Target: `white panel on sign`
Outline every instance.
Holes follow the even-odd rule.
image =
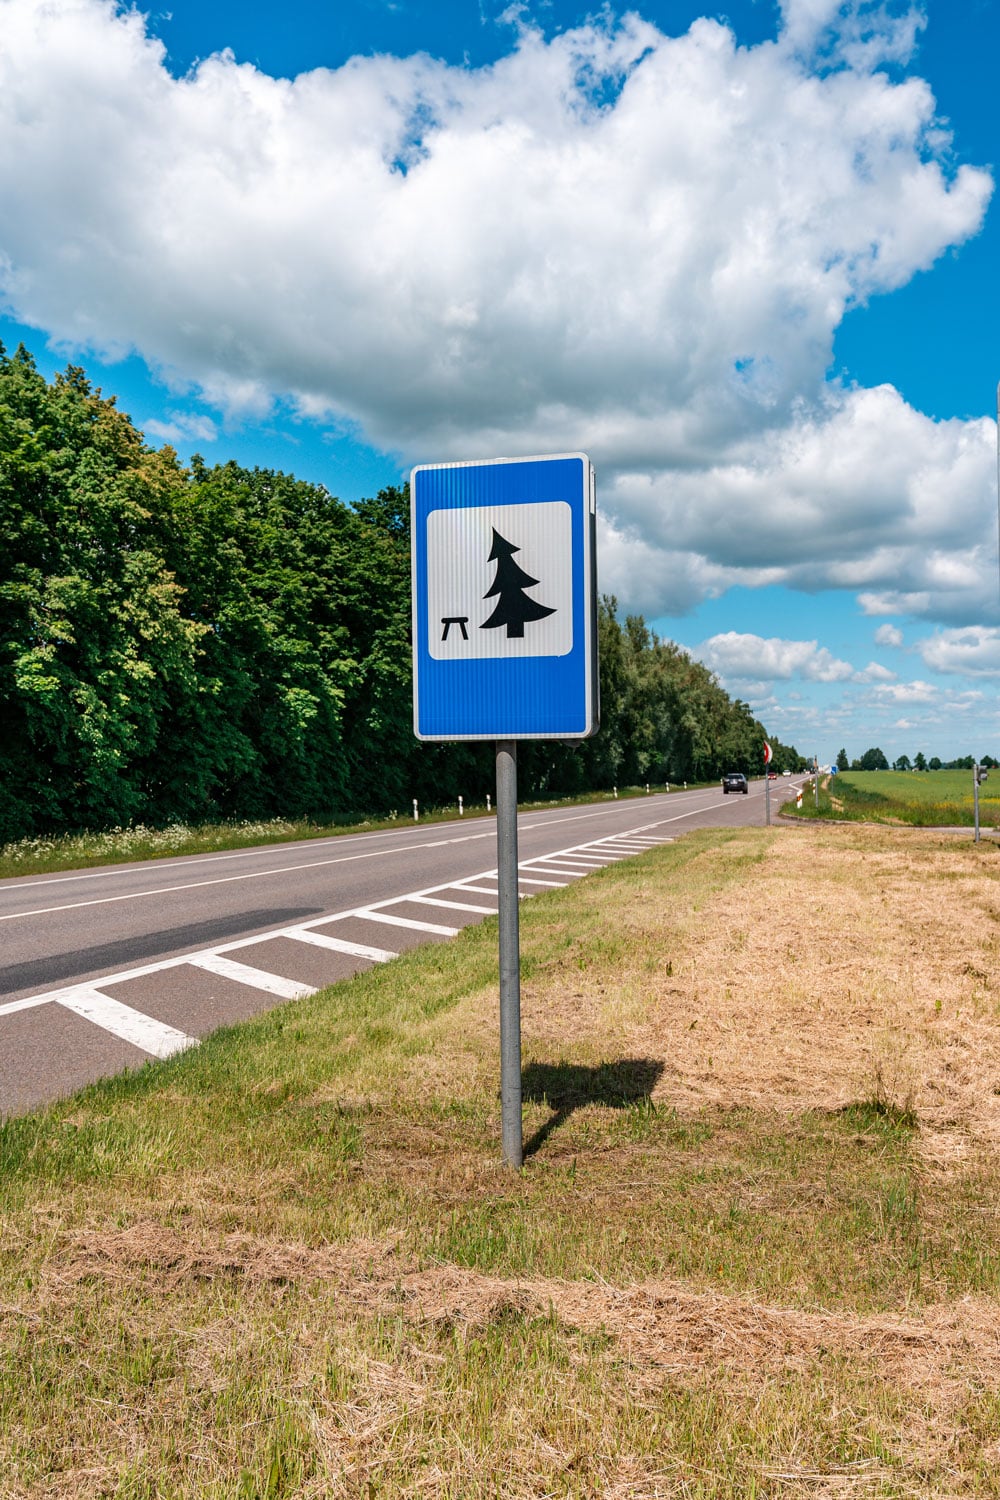
[[[427,650],[434,660],[564,656],[573,649],[572,511],[568,503],[556,501],[524,504],[433,509],[428,515],[426,536],[428,589]]]

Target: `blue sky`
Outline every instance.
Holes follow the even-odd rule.
[[[413,462],[585,449],[599,468],[601,586],[710,664],[779,737],[824,760],[878,743],[889,754],[1000,754],[995,395],[1000,368],[994,59],[1000,54],[1000,8],[990,1],[736,0],[722,8],[672,0],[602,10],[562,0],[507,6],[487,0],[286,0],[286,5],[179,0],[141,14],[102,0],[0,1],[0,340],[25,342],[47,373],[74,359],[130,412],[154,444],[293,471],[351,500],[399,480]]]

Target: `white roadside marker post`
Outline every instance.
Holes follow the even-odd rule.
[[[412,802],[413,810],[413,815],[414,821],[419,821],[418,801],[415,797]]]

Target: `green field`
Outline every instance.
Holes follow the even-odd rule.
[[[821,779],[819,816],[836,820],[866,821],[922,827],[949,826],[974,826],[973,778],[971,770],[942,770],[922,773],[913,772],[849,771]],[[1000,824],[1000,771],[993,771],[989,780],[980,785],[980,825],[986,830]],[[817,816],[811,789],[807,787],[799,816],[808,818]],[[795,812],[794,807],[785,807],[784,812]]]
[[[500,1165],[495,920],[206,1040],[200,1047],[0,1127],[0,1488],[1,1500],[329,1500],[595,1500],[814,1500],[824,1497],[997,1497],[1000,1444],[1000,1140],[996,1130],[1000,1017],[995,919],[1000,863],[992,844],[870,827],[812,826],[698,833],[525,903],[521,913],[526,1167],[516,1174]]]

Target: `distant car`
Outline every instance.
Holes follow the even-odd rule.
[[[722,782],[722,788],[725,795],[732,792],[748,794],[748,784],[746,776],[742,773],[725,773]]]
[[[790,770],[787,769],[782,772],[783,777],[791,777],[792,773]]]
[[[767,780],[774,780],[778,778],[778,773],[775,771],[769,771],[767,774]]]

